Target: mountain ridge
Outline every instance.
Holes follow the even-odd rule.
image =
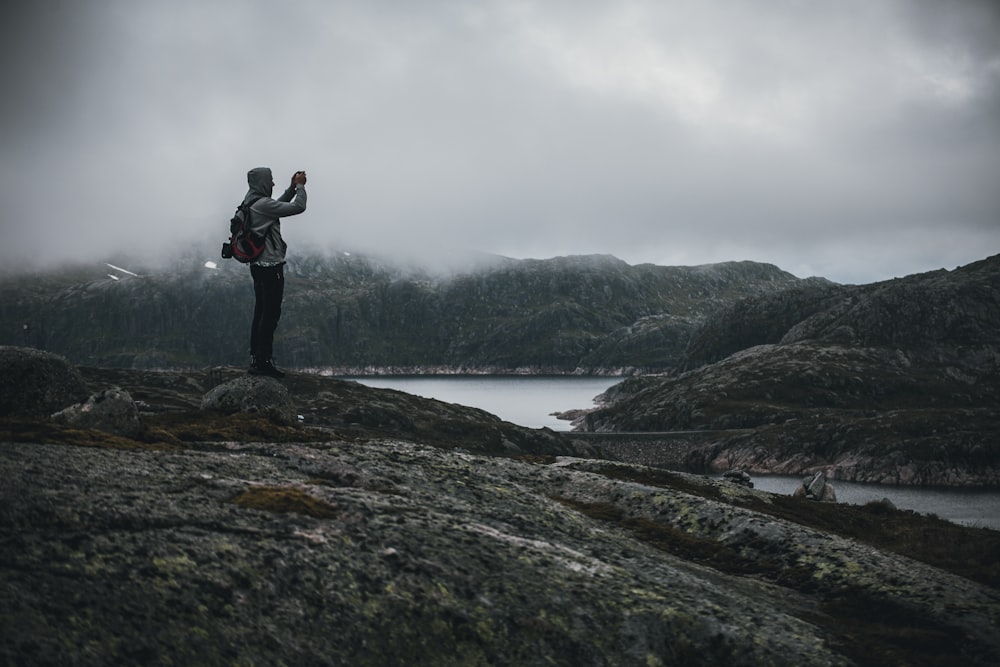
[[[344,254],[295,257],[287,266],[284,310],[276,339],[278,361],[290,367],[443,367],[508,371],[620,373],[627,369],[655,370],[668,367],[682,351],[692,330],[708,312],[744,297],[798,283],[799,279],[770,264],[735,262],[688,267],[633,266],[609,255],[568,256],[542,260],[493,259],[477,268],[450,273],[394,265],[376,258]],[[141,275],[108,274],[103,264],[88,282],[78,266],[64,273],[9,276],[0,282],[0,344],[29,345],[61,354],[76,363],[122,367],[195,367],[245,364],[245,340],[252,308],[250,280],[245,268],[229,262],[212,271],[190,258],[183,267],[157,271],[134,270]]]

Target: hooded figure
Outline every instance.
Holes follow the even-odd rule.
[[[262,253],[250,266],[254,287],[255,305],[251,331],[251,361],[249,374],[266,375],[279,378],[285,375],[273,365],[273,335],[280,317],[284,286],[283,275],[287,245],[282,239],[280,227],[280,218],[301,213],[306,210],[305,171],[296,172],[292,177],[290,187],[276,200],[271,198],[274,185],[271,169],[264,167],[250,169],[247,175],[249,188],[243,203],[251,203],[250,212],[251,229],[254,234],[265,237],[265,247]]]
[[[280,218],[299,214],[305,211],[307,198],[304,184],[296,185],[294,175],[291,186],[276,200],[271,198],[274,184],[271,168],[257,167],[249,171],[247,175],[249,189],[244,199],[244,203],[251,203],[251,229],[254,234],[265,237],[265,250],[252,264],[263,266],[272,266],[284,262],[287,246],[282,239],[280,227]]]

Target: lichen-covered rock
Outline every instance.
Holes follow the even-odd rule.
[[[206,450],[145,451],[8,443],[0,448],[0,610],[0,656],[12,664],[603,665],[845,665],[858,617],[832,619],[825,600],[850,595],[894,612],[906,609],[914,621],[899,630],[940,643],[970,665],[996,664],[998,592],[934,568],[721,500],[767,506],[770,494],[684,475],[687,485],[716,485],[720,500],[628,479],[665,473],[604,462],[565,458],[545,466],[394,441],[332,441],[318,444],[216,443]],[[662,550],[663,540],[676,533],[684,544],[732,554],[733,569]]]
[[[221,412],[225,414],[246,413],[260,415],[280,424],[292,424],[296,422],[295,408],[288,391],[281,383],[272,378],[248,375],[239,377],[217,386],[204,395],[200,409]]]
[[[84,381],[77,369],[61,356],[31,348],[8,346],[0,346],[0,416],[47,416],[68,406],[86,399],[87,391]]]
[[[131,438],[137,438],[143,431],[143,423],[138,406],[127,391],[119,387],[113,387],[92,395],[84,402],[70,406],[52,415],[54,420],[86,428],[93,428],[113,434]]]

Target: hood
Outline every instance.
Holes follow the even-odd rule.
[[[266,167],[258,167],[250,170],[247,174],[247,178],[249,190],[244,200],[245,202],[265,196],[270,197],[273,190],[273,177],[271,169]]]

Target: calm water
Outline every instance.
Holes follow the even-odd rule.
[[[507,421],[531,428],[549,427],[553,430],[566,431],[570,429],[570,422],[555,418],[551,413],[575,409],[594,407],[593,399],[611,386],[620,382],[622,378],[604,378],[569,376],[380,376],[349,378],[371,387],[395,389],[420,396],[483,409]]]
[[[546,427],[559,431],[568,431],[571,425],[550,415],[554,412],[593,407],[593,398],[622,379],[612,377],[604,378],[564,376],[380,376],[350,378],[369,386],[395,389],[421,396],[483,409],[513,423],[532,428]],[[990,491],[941,488],[921,489],[833,481],[839,502],[857,504],[888,498],[899,508],[934,514],[961,524],[985,527],[1000,530],[1000,491]],[[771,476],[753,476],[755,488],[790,495],[801,482],[801,477]]]
[[[960,489],[944,487],[920,488],[864,484],[832,480],[839,503],[862,504],[887,498],[898,508],[911,510],[924,514],[935,514],[942,518],[962,524],[1000,530],[1000,492],[994,491]],[[801,483],[802,477],[751,475],[755,488],[775,493],[791,495]]]

